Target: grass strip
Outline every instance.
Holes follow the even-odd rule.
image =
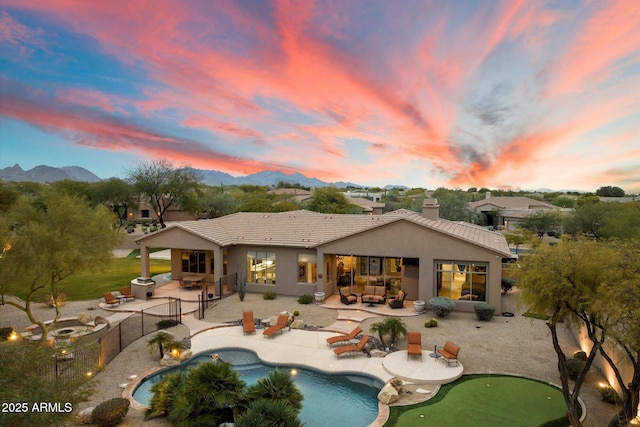
[[[115,291],[119,291],[121,287],[130,285],[131,280],[140,276],[140,260],[135,258],[114,258],[102,270],[77,272],[60,282],[60,289],[65,294],[68,301],[85,300],[98,298],[102,297],[105,292]],[[159,274],[166,273],[171,271],[171,262],[168,260],[161,260],[151,259],[151,276]],[[27,293],[26,289],[13,288],[8,284],[6,293],[24,299]],[[38,298],[44,301],[48,293],[46,291],[38,295]]]

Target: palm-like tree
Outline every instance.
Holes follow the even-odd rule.
[[[246,414],[238,418],[235,422],[235,427],[302,427],[303,423],[297,418],[298,411],[284,400],[277,399],[273,400],[263,398],[255,401],[251,404]]]
[[[407,337],[407,331],[406,324],[397,317],[389,317],[380,322],[377,322],[371,325],[370,330],[377,333],[380,339],[381,343],[385,344],[384,337],[387,334],[390,338],[389,346],[393,347],[398,336]]]
[[[276,369],[270,372],[268,376],[260,379],[253,385],[248,388],[247,396],[249,401],[257,400],[261,398],[271,400],[283,400],[294,408],[297,412],[302,409],[303,396],[296,385],[292,380],[289,372],[280,369]]]
[[[173,410],[169,415],[169,420],[176,425],[192,426],[205,425],[218,425],[225,422],[233,422],[234,417],[242,413],[246,408],[246,400],[244,396],[245,384],[241,379],[239,374],[227,363],[219,361],[217,362],[202,362],[188,372],[183,393],[176,397]]]
[[[149,404],[149,406],[145,412],[145,420],[160,416],[165,416],[170,413],[173,409],[176,396],[184,392],[184,388],[186,375],[182,371],[178,371],[166,375],[163,379],[152,386],[150,390],[152,394]]]
[[[174,337],[170,334],[163,331],[159,331],[147,340],[147,344],[151,351],[157,349],[159,350],[160,358],[162,359],[164,355],[164,349],[167,348],[170,343],[174,341]]]

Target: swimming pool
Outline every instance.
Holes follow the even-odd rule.
[[[377,394],[384,384],[379,380],[368,376],[351,374],[329,374],[309,369],[290,366],[278,366],[278,368],[290,370],[293,380],[304,396],[303,407],[299,415],[300,420],[308,426],[338,426],[345,425],[345,420],[349,420],[348,425],[357,427],[369,425],[378,416],[378,405]],[[217,354],[219,359],[231,364],[248,386],[252,385],[259,379],[267,376],[270,371],[276,368],[261,361],[255,353],[240,349],[217,349],[196,355],[186,363],[160,371],[142,380],[133,393],[133,399],[146,406],[151,396],[150,388],[165,375],[179,369],[184,370],[202,361],[211,361],[212,354]]]

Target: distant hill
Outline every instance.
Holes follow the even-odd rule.
[[[29,170],[25,171],[17,164],[13,166],[5,168],[0,170],[0,179],[7,181],[27,181],[43,183],[59,181],[68,179],[70,180],[88,182],[96,182],[101,181],[99,177],[84,168],[77,166],[70,166],[59,168],[52,167],[44,165],[37,166]]]
[[[264,171],[240,177],[235,177],[226,173],[213,170],[208,170],[192,169],[199,174],[205,184],[212,185],[248,185],[275,186],[282,182],[293,184],[297,184],[307,187],[324,187],[333,185],[339,188],[354,187],[365,187],[361,185],[348,182],[344,182],[328,183],[316,178],[309,178],[299,173],[288,175],[280,171]]]
[[[275,186],[282,182],[309,187],[324,187],[333,185],[339,188],[354,187],[365,187],[351,182],[344,182],[328,183],[316,178],[309,178],[299,173],[288,175],[279,171],[263,171],[245,176],[235,177],[227,173],[214,170],[191,169],[198,174],[206,185],[246,185]],[[17,164],[0,170],[0,179],[7,181],[29,181],[42,183],[53,182],[67,179],[86,182],[96,182],[101,180],[98,176],[80,166],[70,166],[58,168],[42,165],[26,171]]]

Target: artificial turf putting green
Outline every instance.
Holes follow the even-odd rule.
[[[492,375],[469,375],[461,378],[453,383],[443,386],[436,396],[427,402],[408,407],[398,415],[394,423],[385,426],[407,427],[426,426],[447,426],[456,427],[463,426],[486,427],[505,426],[538,427],[548,422],[565,418],[566,406],[560,389],[538,381],[519,377]]]

